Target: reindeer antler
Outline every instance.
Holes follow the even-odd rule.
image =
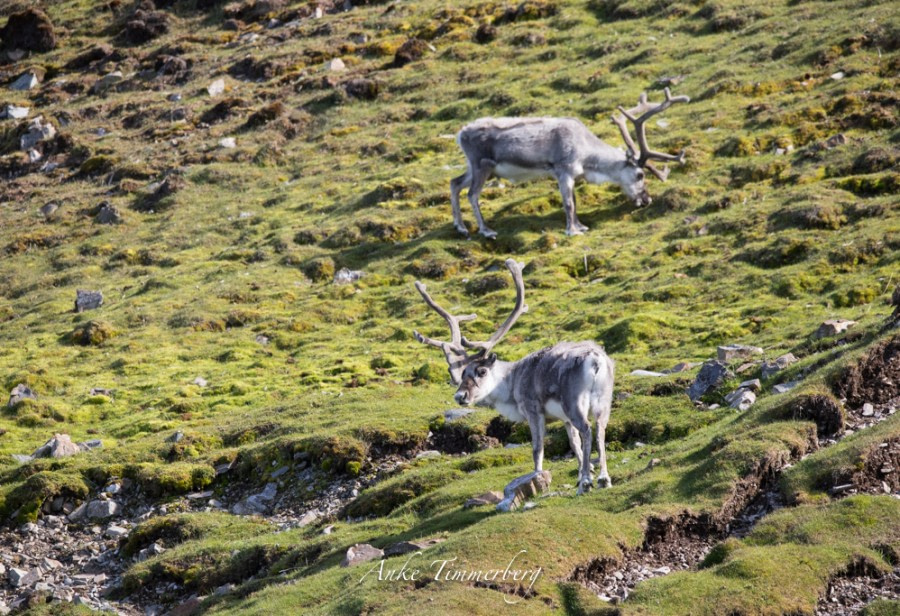
[[[651,150],[648,145],[645,130],[645,124],[648,119],[662,112],[675,103],[682,102],[689,102],[690,98],[686,95],[672,96],[669,88],[665,88],[665,101],[658,103],[649,103],[646,92],[640,95],[638,104],[634,107],[627,110],[621,106],[617,106],[622,115],[613,115],[612,120],[618,127],[631,157],[636,159],[638,165],[646,168],[662,181],[666,181],[669,173],[668,166],[661,171],[651,164],[649,160],[676,161],[683,164],[685,159],[685,153],[683,149],[679,155],[673,155]],[[639,150],[639,156],[626,124],[626,119],[634,124]],[[634,116],[641,114],[638,118]]]
[[[480,355],[484,355],[488,354],[510,329],[521,315],[529,309],[524,302],[524,284],[522,274],[523,264],[517,262],[513,259],[507,259],[505,263],[511,274],[516,288],[516,303],[511,314],[491,337],[487,342],[473,342],[468,340],[463,336],[461,340],[464,347],[471,349],[478,349]]]
[[[524,303],[524,283],[522,277],[522,264],[508,258],[506,265],[512,275],[517,294],[516,305],[510,315],[487,342],[471,342],[461,335],[460,323],[476,319],[476,314],[460,315],[453,315],[434,301],[427,292],[424,284],[419,281],[415,281],[415,286],[427,305],[439,314],[447,323],[450,328],[451,336],[450,341],[441,341],[427,337],[414,330],[414,337],[418,342],[439,348],[443,351],[449,366],[451,378],[455,384],[459,384],[466,365],[475,359],[487,354],[509,330],[521,314],[527,311],[527,307]],[[469,354],[466,349],[477,349],[477,352]]]

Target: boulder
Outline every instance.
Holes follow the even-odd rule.
[[[77,444],[73,442],[68,434],[57,434],[32,453],[33,458],[59,458],[71,456],[81,452],[81,450]]]
[[[120,71],[114,71],[105,75],[94,83],[91,89],[92,92],[96,94],[103,94],[124,80],[124,74]]]
[[[11,408],[23,400],[28,399],[36,400],[37,396],[35,392],[25,384],[18,384],[11,391],[7,406]]]
[[[75,312],[80,313],[89,310],[97,309],[103,305],[103,296],[102,291],[92,291],[76,289]]]
[[[9,87],[10,89],[16,91],[27,91],[39,86],[40,81],[36,74],[30,70],[20,75]]]
[[[834,336],[845,331],[857,323],[855,321],[840,319],[838,320],[828,320],[823,322],[813,334],[813,338],[817,339]]]
[[[52,23],[46,13],[36,8],[29,8],[23,11],[11,14],[5,25],[0,31],[0,36],[4,49],[9,50],[19,49],[39,53],[50,51],[57,47],[57,40]]]
[[[798,359],[791,353],[787,353],[777,358],[771,362],[764,362],[761,368],[761,375],[764,380],[770,378],[785,368],[798,361]]]
[[[59,204],[52,202],[50,202],[43,205],[39,210],[46,220],[51,220],[56,212],[59,210]]]
[[[95,218],[95,221],[100,224],[118,224],[122,222],[122,216],[118,208],[106,201],[105,201],[100,204],[98,212]]]
[[[56,135],[56,130],[54,126],[48,122],[45,123],[42,116],[38,116],[29,123],[28,128],[20,137],[19,143],[21,151],[27,151],[31,150],[41,143],[48,140],[53,139]]]
[[[761,381],[758,379],[753,379],[745,381],[739,384],[739,389],[748,389],[754,392],[758,392],[761,388]]]
[[[444,541],[441,537],[415,541],[405,541],[393,544],[387,547],[384,551],[384,557],[386,558],[425,550]]]
[[[384,557],[383,551],[368,544],[355,544],[347,550],[345,557],[341,563],[341,567],[347,567],[375,559],[379,559]]]
[[[539,472],[533,472],[519,477],[510,482],[504,489],[504,498],[496,507],[498,511],[505,512],[513,511],[519,508],[527,499],[546,493],[549,489],[552,478],[552,474],[548,471],[544,470]]]
[[[22,107],[10,104],[5,106],[3,117],[11,119],[24,119],[28,116],[30,109],[26,107]]]
[[[696,378],[687,391],[688,396],[692,401],[696,401],[708,392],[715,389],[720,386],[725,379],[730,375],[727,366],[722,362],[718,360],[709,360],[703,364]]]
[[[503,493],[495,491],[490,491],[469,499],[463,504],[464,508],[468,508],[486,505],[495,505],[500,503],[503,499]]]
[[[40,571],[36,569],[27,570],[16,568],[10,568],[8,574],[9,583],[14,587],[27,587],[33,585],[41,579]]]
[[[117,525],[109,525],[104,532],[104,536],[111,539],[117,539],[123,537],[127,535],[129,531],[125,528]]]
[[[754,346],[742,345],[726,345],[717,347],[717,357],[720,362],[729,363],[737,359],[746,359],[763,353],[763,349]]]
[[[346,67],[345,63],[339,58],[333,58],[325,63],[325,69],[329,71],[336,72],[345,71]]]

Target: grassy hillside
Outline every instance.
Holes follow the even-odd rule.
[[[900,379],[897,361],[862,371],[897,333],[888,323],[900,256],[897,85],[900,20],[892,2],[710,1],[352,2],[352,9],[314,15],[312,2],[257,2],[256,9],[189,0],[157,3],[166,32],[139,44],[132,29],[137,4],[63,0],[42,2],[59,38],[57,48],[0,67],[9,82],[32,68],[43,83],[27,93],[4,89],[2,102],[28,107],[60,133],[33,164],[17,144],[28,120],[0,119],[0,375],[4,393],[24,382],[39,396],[0,412],[0,514],[10,526],[36,518],[44,501],[60,494],[85,499],[116,479],[129,478],[134,496],[184,516],[150,518],[147,537],[178,522],[194,530],[166,540],[166,553],[128,565],[117,596],[140,607],[154,589],[176,583],[157,599],[167,605],[233,582],[234,590],[207,598],[202,609],[225,613],[409,613],[496,613],[512,597],[517,612],[661,614],[812,614],[829,581],[862,560],[878,573],[898,566],[900,500],[864,489],[849,499],[828,490],[900,434],[897,414],[871,428],[856,425],[867,401],[887,417]],[[413,341],[412,329],[442,338],[445,329],[412,288],[418,278],[452,310],[479,313],[465,331],[472,338],[487,336],[511,308],[514,294],[502,264],[509,256],[524,262],[528,310],[496,351],[512,360],[560,340],[597,339],[617,362],[616,399],[608,432],[613,489],[574,498],[575,469],[560,425],[550,425],[554,494],[524,513],[496,514],[491,507],[462,509],[465,500],[531,470],[529,449],[479,448],[485,444],[528,441],[527,428],[499,424],[482,409],[456,425],[442,421],[453,394],[440,353]],[[621,145],[610,113],[646,92],[659,100],[665,83],[691,99],[648,127],[651,146],[688,155],[665,184],[651,179],[652,205],[638,210],[614,186],[578,186],[578,215],[591,231],[568,238],[556,184],[490,182],[481,205],[498,239],[462,238],[451,225],[448,181],[465,167],[453,134],[468,121],[493,114],[577,116],[610,144]],[[349,545],[443,536],[420,562],[456,557],[468,569],[504,568],[523,548],[516,564],[544,571],[532,588],[435,580],[393,583],[338,566]],[[728,342],[762,346],[767,360],[791,351],[800,361],[764,384],[757,404],[744,414],[718,407],[727,386],[696,407],[682,393],[696,371],[657,378],[629,376],[633,369],[664,370],[680,362],[703,362]],[[582,571],[605,570],[641,551],[654,520],[670,521],[679,537],[694,520],[714,547],[701,567],[643,582],[618,606],[599,600]],[[259,489],[284,465],[278,491],[291,494],[296,513],[334,482],[361,481],[362,492],[343,517],[281,532],[238,524],[183,497],[208,488],[227,505]],[[727,538],[727,522],[765,487],[776,485],[790,507],[767,517],[744,538]],[[63,431],[78,441],[102,438],[103,449],[60,460],[15,461]],[[832,448],[816,395],[858,430]],[[813,339],[812,332],[829,317],[858,321],[839,338]],[[102,308],[74,313],[76,289],[102,290]],[[357,282],[337,286],[332,277],[342,266],[364,272]],[[119,210],[120,224],[97,222],[103,201]],[[439,442],[443,456],[417,460],[412,455]],[[778,396],[772,386],[799,379],[799,387]],[[109,87],[95,85],[113,70],[123,75]],[[206,87],[221,77],[226,91],[213,97]],[[376,476],[389,456],[409,458]],[[760,375],[757,364],[728,384]],[[866,395],[847,392],[855,378]],[[339,57],[345,70],[325,67]]]

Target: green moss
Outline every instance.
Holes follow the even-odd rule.
[[[22,523],[36,520],[45,501],[60,496],[77,499],[85,499],[89,493],[89,487],[80,474],[62,470],[41,470],[27,477],[24,482],[20,483],[5,495],[0,502],[0,513],[3,519],[13,518],[16,523]]]
[[[335,272],[335,262],[330,258],[323,258],[313,260],[303,267],[304,274],[312,280],[316,282],[327,282],[333,279]]]
[[[101,346],[119,333],[109,322],[100,320],[92,320],[75,327],[68,337],[71,342],[85,346]]]
[[[269,524],[263,520],[252,517],[245,517],[213,512],[201,514],[176,514],[154,517],[133,529],[122,548],[122,553],[127,557],[134,556],[141,550],[158,541],[170,548],[185,541],[202,538],[210,535],[235,536],[239,535],[248,538],[271,530]]]
[[[835,307],[850,307],[868,304],[872,302],[876,299],[880,292],[877,287],[867,286],[856,286],[845,290],[834,293],[831,297]]]
[[[429,467],[413,469],[397,477],[392,478],[362,492],[359,497],[350,504],[347,509],[347,514],[352,517],[386,516],[401,506],[424,494],[431,492],[445,485],[462,476],[460,471],[443,467]]]
[[[166,464],[158,464],[146,463],[127,466],[124,470],[125,476],[135,481],[141,490],[152,497],[169,496],[182,494],[192,491],[201,490],[211,484],[215,477],[215,471],[210,465],[184,462],[175,462]]]

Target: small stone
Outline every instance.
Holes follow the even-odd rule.
[[[748,389],[752,391],[757,392],[761,389],[761,381],[758,379],[752,379],[740,383],[739,388]]]
[[[214,491],[212,490],[203,491],[195,492],[187,494],[187,498],[190,500],[198,500],[207,499],[214,495]]]
[[[715,389],[720,386],[729,373],[727,366],[722,361],[714,360],[709,360],[703,364],[695,380],[689,388],[687,394],[692,401],[696,401],[709,391]]]
[[[475,412],[474,409],[459,408],[457,409],[451,409],[444,412],[444,419],[446,423],[452,423],[460,420],[466,417]]]
[[[227,149],[232,149],[236,148],[236,139],[233,137],[226,137],[219,140],[218,144],[220,148]]]
[[[335,58],[330,60],[325,63],[325,69],[329,71],[337,72],[346,70],[346,66],[344,62],[339,58]]]
[[[129,531],[125,528],[120,526],[114,525],[110,525],[104,532],[105,536],[111,539],[117,539],[127,535]]]
[[[149,546],[138,553],[138,560],[143,561],[155,556],[159,555],[165,552],[165,549],[157,543],[155,542]]]
[[[782,394],[787,392],[799,385],[800,381],[792,381],[784,383],[775,385],[773,388],[773,393]]]
[[[833,80],[839,80],[843,79],[846,75],[843,71],[838,71],[836,72],[831,74],[830,77]]]
[[[426,459],[437,458],[441,455],[440,451],[434,450],[426,450],[416,454],[415,459]]]
[[[884,493],[889,494],[891,493],[891,489],[890,485],[886,482],[882,480],[882,488],[884,492]]]
[[[19,530],[25,534],[32,534],[37,532],[39,527],[34,522],[30,522],[21,526]]]
[[[857,323],[854,321],[841,319],[839,320],[828,320],[822,323],[814,333],[813,337],[817,339],[834,336],[845,331]]]
[[[329,535],[333,533],[334,531],[334,525],[326,525],[322,530],[322,534]]]
[[[11,409],[13,407],[23,400],[27,399],[36,400],[38,395],[25,384],[18,384],[11,391],[7,406]]]
[[[108,202],[102,202],[95,219],[98,224],[118,224],[122,222],[122,217],[120,211],[113,205]]]
[[[286,466],[282,466],[271,473],[270,476],[271,479],[275,479],[287,473],[290,469],[290,467]]]
[[[780,371],[798,361],[798,359],[791,353],[787,353],[777,358],[771,362],[764,362],[761,368],[761,375],[764,380],[772,377]]]
[[[432,538],[418,541],[405,541],[393,544],[387,547],[384,551],[384,558],[425,550],[442,542],[443,538]]]
[[[495,491],[490,491],[469,499],[463,504],[464,508],[469,508],[478,506],[499,504],[503,499],[503,493]]]
[[[92,92],[96,94],[101,94],[106,92],[125,79],[121,71],[115,71],[105,75],[95,83],[92,88]]]
[[[522,509],[523,511],[527,511],[533,509],[537,507],[537,503],[533,501],[528,501],[523,505]]]
[[[639,376],[658,377],[665,376],[665,374],[661,372],[650,371],[648,370],[639,369],[631,371],[630,375],[635,376]]]
[[[221,94],[225,91],[225,80],[220,78],[214,81],[207,86],[207,91],[209,95],[213,97],[217,96]]]
[[[121,511],[121,507],[117,502],[110,500],[94,500],[89,503],[85,512],[88,518],[97,519],[103,519],[111,517],[117,514]]]
[[[667,374],[671,374],[684,372],[689,370],[696,365],[689,362],[680,362],[668,370],[664,371]]]
[[[54,126],[50,123],[44,121],[42,116],[37,116],[28,124],[28,128],[19,138],[19,145],[21,150],[26,152],[33,149],[41,143],[54,138],[57,132]]]
[[[756,367],[759,364],[756,362],[748,362],[740,365],[735,371],[738,374],[742,374]]]
[[[657,458],[652,458],[648,463],[647,467],[647,471],[657,466],[661,463],[661,460]]]
[[[194,379],[193,384],[194,384],[202,388],[205,388],[208,384],[207,380],[202,377],[199,376]]]
[[[103,303],[103,295],[102,291],[79,290],[76,290],[75,308],[75,312],[80,313],[89,310],[97,309],[101,307]]]
[[[26,91],[35,88],[40,82],[37,76],[34,72],[29,71],[24,73],[15,81],[9,86],[10,89],[16,91]]]
[[[742,345],[726,345],[717,347],[717,357],[720,362],[728,363],[736,359],[743,359],[763,353],[763,349],[754,346]]]
[[[180,430],[176,430],[173,434],[166,438],[166,442],[177,443],[184,439],[184,433]]]
[[[12,119],[25,119],[29,115],[30,109],[26,107],[22,107],[10,104],[5,106],[5,117]]]
[[[231,592],[235,588],[235,584],[231,583],[227,583],[216,588],[213,594],[216,596],[220,596],[225,595]]]
[[[321,516],[320,512],[317,510],[313,510],[308,512],[302,516],[297,521],[297,525],[301,527],[310,525],[316,522]]]
[[[548,491],[552,480],[552,474],[546,470],[538,472],[533,472],[519,477],[510,482],[504,489],[504,498],[496,507],[498,511],[505,512],[513,511],[530,498],[544,494]]]
[[[69,434],[57,434],[32,453],[33,458],[60,458],[78,454],[81,450],[77,444],[73,443]]]
[[[870,417],[874,415],[874,406],[870,403],[864,403],[862,407],[862,415],[865,417]]]
[[[341,563],[341,567],[346,567],[369,561],[375,559],[383,558],[384,554],[383,551],[368,544],[356,544],[347,550],[345,557]]]
[[[350,270],[347,268],[342,268],[334,274],[333,284],[346,284],[360,280],[363,277],[364,273],[360,271]]]
[[[742,411],[749,409],[756,400],[755,394],[749,389],[740,388],[725,396],[725,400],[729,405],[732,408]]]
[[[844,134],[838,133],[828,138],[825,143],[826,147],[830,149],[846,144],[847,140]]]

